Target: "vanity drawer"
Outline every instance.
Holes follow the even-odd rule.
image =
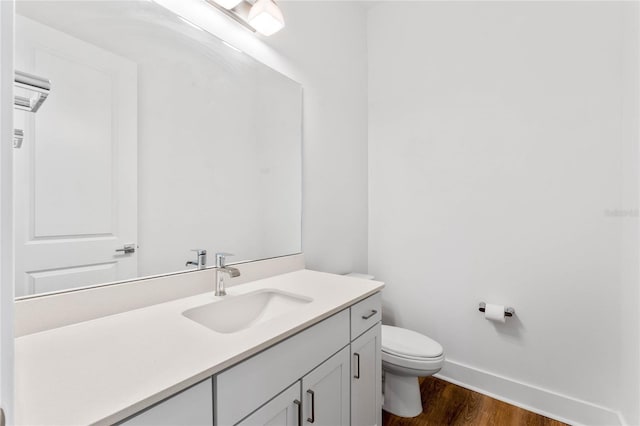
[[[323,321],[230,368],[215,376],[215,416],[217,425],[233,425],[251,413],[344,347],[349,344],[349,310],[345,309]]]
[[[381,294],[379,292],[371,296],[354,305],[350,308],[351,314],[351,340],[353,340],[381,320]]]

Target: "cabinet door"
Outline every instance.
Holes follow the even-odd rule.
[[[240,426],[296,426],[300,425],[301,409],[300,391],[301,382],[298,381],[248,417],[237,424]]]
[[[235,424],[249,415],[292,384],[321,364],[342,348],[349,344],[349,310],[346,309],[319,323],[273,346],[217,375],[215,388],[216,408],[216,425],[227,426]]]
[[[381,325],[379,323],[351,343],[351,359],[352,363],[351,386],[351,424],[359,426],[381,425],[381,379],[382,375],[381,358]]]
[[[349,425],[350,417],[350,384],[349,380],[350,368],[349,358],[351,349],[347,346],[308,374],[302,379],[303,417],[303,425],[312,423],[316,426],[332,426]]]
[[[122,426],[209,426],[213,426],[213,390],[212,379],[208,379],[176,395],[121,423]]]

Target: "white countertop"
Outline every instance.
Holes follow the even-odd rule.
[[[382,289],[383,283],[306,270],[294,272],[256,281],[229,288],[227,298],[265,288],[271,288],[311,297],[314,301],[268,321],[232,334],[217,333],[183,316],[182,311],[223,299],[206,293],[17,338],[15,343],[16,425],[70,425],[109,424],[119,421],[248,357],[276,343]]]

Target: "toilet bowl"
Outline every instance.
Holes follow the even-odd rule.
[[[416,417],[422,412],[422,405],[418,378],[434,375],[442,368],[444,361],[444,353],[441,345],[428,337],[414,331],[394,326],[382,325],[382,366],[384,374],[384,398],[383,409],[388,412],[401,417]]]

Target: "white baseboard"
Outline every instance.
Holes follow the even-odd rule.
[[[604,407],[514,380],[456,362],[447,359],[444,368],[435,376],[444,380],[547,417],[573,425],[590,425],[624,426],[625,422],[620,414]]]

